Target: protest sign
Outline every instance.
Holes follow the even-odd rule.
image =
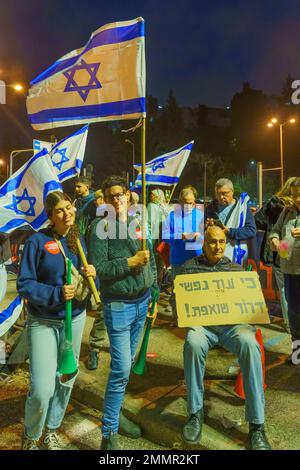
[[[270,323],[268,312],[261,288],[259,278],[257,272],[224,272],[202,273],[183,275],[177,275],[174,282],[175,286],[176,301],[179,327],[208,326],[238,324],[242,323],[251,324],[265,324]]]

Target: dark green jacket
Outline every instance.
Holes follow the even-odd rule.
[[[92,221],[96,215],[96,207],[93,203],[94,199],[95,199],[94,192],[90,192],[86,197],[80,197],[75,201],[76,213],[76,223],[79,229],[81,235],[85,237],[87,234],[88,229]]]
[[[91,225],[89,241],[89,254],[90,262],[95,266],[100,283],[100,288],[101,296],[104,301],[118,299],[130,300],[143,295],[148,288],[157,287],[157,278],[155,262],[150,242],[147,242],[150,253],[150,261],[147,265],[140,268],[138,272],[128,267],[127,259],[135,255],[137,251],[141,249],[141,242],[137,239],[131,239],[129,236],[125,239],[120,239],[118,235],[119,231],[119,224],[116,220],[116,239],[110,238],[101,239],[96,233],[98,224],[102,224],[102,237],[104,232],[103,228],[107,222],[105,218],[96,218]],[[131,217],[128,217],[128,224],[135,220]]]

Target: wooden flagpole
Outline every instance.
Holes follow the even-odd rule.
[[[173,188],[168,199],[167,203],[170,204],[173,194],[177,185],[176,183],[174,186],[173,184]]]
[[[146,198],[146,117],[142,117],[141,136],[141,164],[142,186],[142,202],[143,206],[142,227],[142,250],[146,250],[146,245],[147,247],[146,240]]]

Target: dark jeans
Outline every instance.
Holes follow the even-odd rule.
[[[101,349],[101,347],[105,338],[106,330],[103,314],[103,310],[102,305],[101,303],[97,308],[93,325],[89,338],[89,346],[90,350],[93,350],[99,352]]]
[[[284,274],[284,282],[285,294],[288,305],[288,315],[292,340],[300,340],[300,275]]]

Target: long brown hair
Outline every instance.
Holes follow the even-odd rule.
[[[285,207],[289,207],[293,205],[293,201],[291,197],[291,188],[297,179],[297,177],[289,177],[284,184],[280,189],[275,195],[276,196],[281,200]]]
[[[59,191],[55,191],[47,195],[44,205],[47,216],[50,217],[52,216],[53,210],[60,201],[67,201],[73,204],[73,202],[69,195],[63,192]],[[77,225],[73,224],[70,228],[66,237],[68,246],[72,252],[77,254],[78,250],[76,240],[79,236],[79,230]],[[50,225],[50,228],[53,228],[53,225]]]

